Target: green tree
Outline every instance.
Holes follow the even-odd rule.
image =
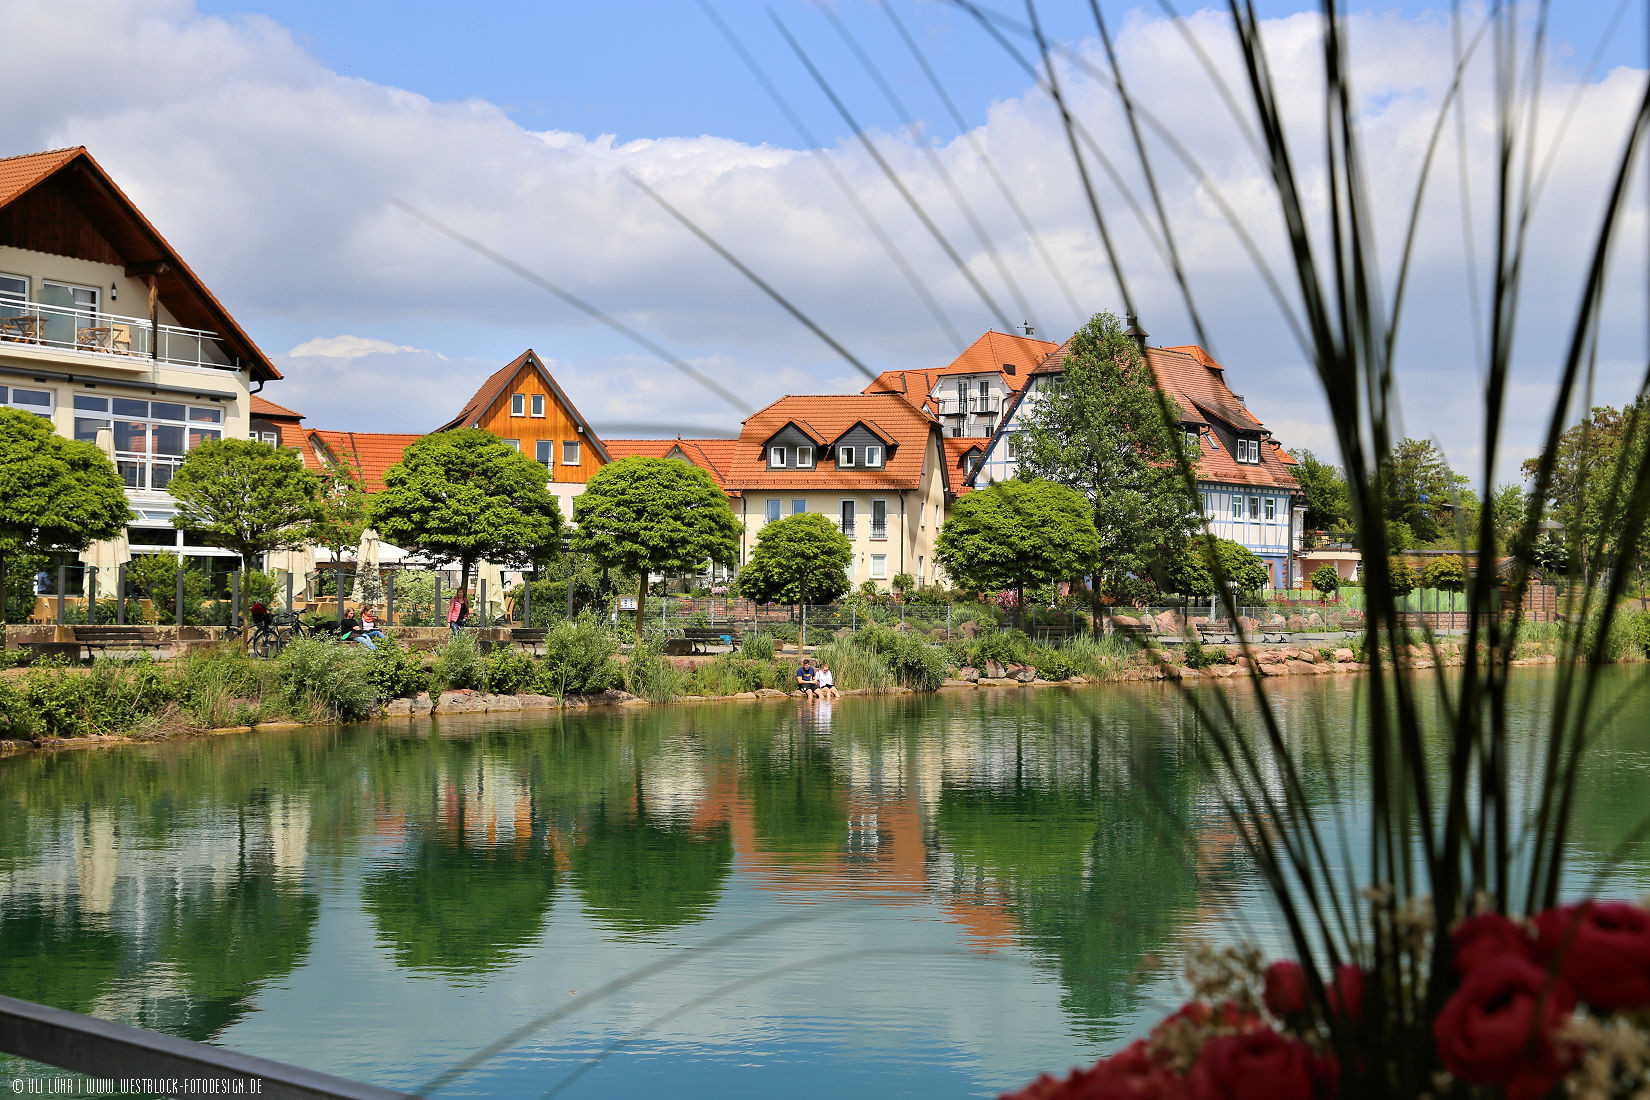
[[[1420,586],[1420,577],[1417,571],[1407,560],[1394,556],[1389,563],[1389,573],[1391,594],[1400,600]]]
[[[17,553],[84,549],[93,542],[117,537],[132,519],[121,478],[105,454],[92,443],[67,439],[54,433],[50,421],[18,410],[0,408],[0,577],[6,576],[6,556]],[[4,592],[0,592],[0,622],[4,621]]]
[[[1343,531],[1351,524],[1351,507],[1348,487],[1339,467],[1322,461],[1311,450],[1302,450],[1297,455],[1297,465],[1294,473],[1303,490],[1306,509],[1303,521],[1308,532],[1325,531]]]
[[[319,485],[297,451],[251,440],[220,439],[207,441],[190,452],[167,487],[179,507],[171,522],[178,528],[195,530],[207,543],[235,552],[241,559],[241,571],[250,573],[256,554],[300,546],[306,541],[315,513]]]
[[[1313,589],[1319,593],[1321,597],[1327,598],[1337,592],[1340,585],[1340,579],[1339,575],[1332,565],[1326,563],[1319,566],[1311,575],[1310,582]]]
[[[1458,556],[1450,555],[1435,559],[1427,564],[1421,576],[1426,587],[1447,591],[1451,594],[1451,611],[1454,612],[1454,595],[1464,589],[1468,579],[1468,571],[1464,561]]]
[[[1592,409],[1590,415],[1567,430],[1559,439],[1551,479],[1544,504],[1548,514],[1561,525],[1568,552],[1565,556],[1567,568],[1579,567],[1584,580],[1590,580],[1615,559],[1626,532],[1629,502],[1636,473],[1650,460],[1650,396],[1621,409],[1605,406]],[[1633,557],[1633,567],[1641,572],[1650,537],[1641,536]],[[1540,460],[1534,456],[1523,463],[1522,471],[1527,479],[1536,476]]]
[[[1250,550],[1231,540],[1200,535],[1194,537],[1185,549],[1172,557],[1163,572],[1163,582],[1168,590],[1184,596],[1210,597],[1218,593],[1217,575],[1224,575],[1227,583],[1240,593],[1254,593],[1268,587],[1271,577],[1264,563]]]
[[[959,499],[941,529],[936,545],[936,558],[955,582],[978,591],[1014,590],[1017,597],[1017,614],[1023,619],[1026,587],[1050,584],[1075,577],[1097,560],[1101,550],[1089,503],[1074,490],[1050,481],[1016,479],[998,483]]]
[[[821,513],[799,513],[764,526],[757,534],[757,543],[739,575],[740,592],[747,598],[797,605],[831,603],[848,591],[847,571],[853,560],[852,546],[839,528]],[[804,615],[798,642],[806,645]]]
[[[550,492],[545,468],[490,433],[477,428],[432,433],[409,446],[400,461],[384,473],[385,489],[372,499],[369,518],[382,538],[398,546],[415,548],[440,559],[460,561],[460,591],[467,591],[474,564],[483,559],[498,565],[523,566],[558,552],[562,535],[562,518],[556,497]]]
[[[309,532],[309,540],[331,551],[335,562],[340,562],[346,554],[354,552],[359,546],[367,525],[369,507],[368,496],[361,487],[357,473],[345,465],[335,463],[329,465],[318,477],[319,488],[314,520]]]
[[[908,572],[902,572],[895,575],[891,580],[891,587],[904,598],[908,598],[917,587],[916,577]]]
[[[1390,532],[1392,524],[1406,524],[1418,545],[1425,546],[1436,542],[1447,534],[1462,491],[1468,480],[1453,471],[1441,450],[1432,440],[1406,439],[1395,444],[1382,469],[1385,482],[1384,504]]]
[[[1152,372],[1114,314],[1100,312],[1070,338],[1063,374],[1043,377],[1023,405],[1023,429],[1014,440],[1023,475],[1055,482],[1079,492],[1089,501],[1099,546],[1084,570],[1092,574],[1091,599],[1097,625],[1102,595],[1124,595],[1136,588],[1156,564],[1183,550],[1197,525],[1198,504],[1176,462],[1185,447],[1180,431],[1167,418]]]
[[[1497,487],[1491,495],[1486,520],[1492,525],[1496,549],[1501,553],[1527,557],[1522,546],[1522,530],[1527,514],[1528,503],[1527,495],[1521,485],[1508,483]]]
[[[602,566],[638,574],[637,637],[641,638],[649,572],[678,573],[701,568],[707,561],[731,565],[737,560],[741,528],[723,494],[703,469],[678,459],[636,457],[608,464],[592,477],[574,504],[576,530],[571,547],[577,552],[588,553]]]

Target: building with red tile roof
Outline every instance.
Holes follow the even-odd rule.
[[[792,395],[776,401],[746,418],[734,449],[728,486],[738,494],[733,504],[745,527],[741,562],[747,559],[764,524],[804,510],[828,515],[849,537],[855,552],[849,578],[855,586],[868,580],[885,589],[896,575],[909,572],[920,583],[931,583],[936,573],[932,546],[953,491],[940,425],[934,415],[897,393]]]
[[[739,493],[729,482],[737,439],[727,438],[701,438],[691,439],[678,437],[673,439],[624,440],[618,439],[606,440],[607,450],[612,462],[628,457],[671,457],[687,461],[705,470],[721,490],[732,497]]]
[[[989,436],[998,424],[1004,406],[1023,390],[1036,367],[1057,349],[1055,343],[1026,336],[1003,334],[990,329],[945,367],[884,371],[861,391],[865,393],[895,393],[939,418],[947,436],[956,438]]]
[[[286,446],[301,450],[303,415],[256,394],[250,395],[250,438],[279,446]]]
[[[1159,385],[1177,412],[1182,430],[1199,445],[1196,465],[1203,516],[1214,534],[1246,546],[1266,563],[1275,587],[1294,587],[1300,582],[1294,558],[1300,539],[1300,486],[1293,472],[1295,461],[1228,383],[1225,368],[1197,344],[1147,350],[1147,360]],[[1012,477],[1019,470],[1014,438],[1022,429],[1022,413],[1035,402],[1038,388],[1064,374],[1069,339],[1036,367],[1029,383],[1015,398],[988,443],[970,484],[977,487]]]
[[[384,475],[389,468],[400,462],[407,447],[426,436],[418,433],[380,433],[311,429],[306,436],[307,444],[306,465],[317,470],[336,465],[352,473],[363,490],[370,493],[384,489]]]

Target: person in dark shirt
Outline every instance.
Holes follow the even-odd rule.
[[[818,689],[817,679],[810,659],[805,658],[797,672],[797,687],[806,696],[813,697]]]

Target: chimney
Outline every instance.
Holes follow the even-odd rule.
[[[1006,362],[1002,364],[1004,372],[1010,376],[1016,375],[1017,371],[1016,365],[1010,362]]]

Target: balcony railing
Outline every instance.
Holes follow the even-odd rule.
[[[994,414],[1000,410],[1001,398],[994,396],[971,396],[967,398],[942,397],[937,400],[939,415],[946,416],[977,414]]]
[[[151,359],[171,364],[215,368],[234,367],[233,359],[228,355],[216,333],[171,325],[153,324],[147,319],[83,310],[14,298],[0,298],[0,347],[12,343],[101,355],[122,359]]]

